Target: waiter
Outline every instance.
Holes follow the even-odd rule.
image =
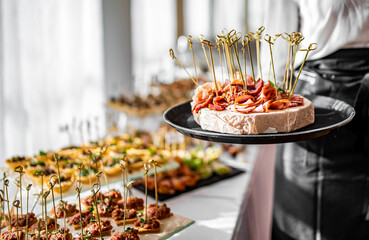
[[[298,92],[304,95],[310,94],[323,95],[345,101],[355,108],[356,115],[351,123],[337,130],[332,131],[329,135],[314,140],[278,145],[275,167],[275,179],[272,238],[277,240],[292,239],[316,240],[369,239],[369,75],[369,0],[265,0],[264,25],[268,33],[301,32],[306,38],[300,48],[307,48],[308,43],[318,43],[318,49],[309,53],[309,58],[305,65],[298,84]],[[283,78],[284,69],[287,56],[287,49],[275,45],[275,54],[276,74],[280,73],[279,79]],[[301,65],[303,53],[296,57],[295,66]]]

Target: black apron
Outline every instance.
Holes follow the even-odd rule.
[[[322,240],[359,239],[369,239],[369,81],[369,48],[362,49],[343,49],[322,59],[306,62],[303,75],[298,84],[299,92],[304,95],[314,94],[327,96],[345,101],[355,108],[356,114],[352,122],[341,128],[333,131],[326,136],[312,140],[278,145],[275,172],[275,183],[272,238],[277,240],[284,239],[302,239],[306,240],[315,239]]]

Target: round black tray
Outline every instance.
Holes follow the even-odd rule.
[[[241,135],[221,133],[204,130],[195,122],[191,110],[190,101],[173,106],[164,113],[164,120],[182,134],[198,139],[216,142],[226,143],[249,144],[270,144],[292,142],[306,140],[319,137],[326,135],[331,131],[348,123],[352,120],[355,114],[354,108],[348,104],[342,101],[328,97],[322,96],[304,96],[313,103],[315,110],[315,122],[310,125],[292,132],[286,133],[276,133],[252,135]]]

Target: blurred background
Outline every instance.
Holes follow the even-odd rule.
[[[188,78],[184,71],[175,64],[168,54],[169,48],[174,48],[177,57],[193,75],[192,60],[186,37],[191,34],[194,38],[195,54],[203,54],[197,39],[201,33],[208,38],[224,31],[235,29],[244,33],[256,30],[261,25],[262,13],[262,2],[254,0],[201,0],[77,0],[0,0],[0,14],[0,156],[1,160],[16,154],[33,154],[42,149],[55,149],[70,144],[77,144],[85,140],[102,137],[106,134],[106,129],[118,128],[126,130],[128,124],[151,128],[156,128],[152,121],[161,122],[161,113],[147,118],[146,114],[132,112],[131,117],[120,114],[114,106],[106,107],[110,103],[124,103],[128,105],[136,105],[136,111],[152,104],[147,99],[155,99],[154,105],[161,105],[161,101],[172,101],[164,98],[163,90],[172,93],[173,89],[191,91],[193,87],[182,83],[171,85],[175,80]],[[206,63],[199,59],[199,75],[206,79],[206,72],[202,72]]]

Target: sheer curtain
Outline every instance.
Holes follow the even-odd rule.
[[[0,54],[0,154],[1,162],[13,155],[32,154],[41,149],[45,150],[54,149],[69,144],[67,135],[59,132],[60,126],[71,122],[73,118],[80,120],[85,120],[103,114],[104,91],[103,87],[103,66],[101,16],[101,0],[16,0],[0,0],[1,6],[1,24],[0,35],[1,39]]]

